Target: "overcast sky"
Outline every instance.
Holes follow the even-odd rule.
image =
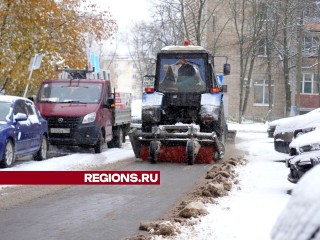
[[[149,15],[148,6],[147,0],[133,0],[135,1],[129,0],[101,0],[102,4],[102,6],[106,6],[110,5],[110,10],[111,12],[119,22],[119,25],[127,25],[131,23],[133,21],[138,21],[145,20],[148,16]]]
[[[126,39],[125,35],[127,34],[132,23],[138,22],[143,20],[147,20],[149,16],[149,6],[150,1],[146,0],[90,0],[100,5],[101,9],[110,11],[113,17],[117,22],[119,27],[118,42],[117,52],[120,54],[126,54],[127,49],[123,40],[123,38]],[[113,43],[107,47],[112,49],[115,45],[114,40]]]

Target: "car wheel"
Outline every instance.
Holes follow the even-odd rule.
[[[15,160],[14,145],[12,141],[13,140],[7,139],[5,146],[4,153],[3,157],[0,163],[0,167],[5,168],[10,167],[13,163]]]
[[[39,149],[37,153],[34,155],[34,159],[38,161],[39,161],[43,160],[47,158],[48,148],[48,139],[46,135],[43,135],[41,140],[41,144]]]
[[[291,144],[283,141],[276,141],[275,139],[274,144],[274,149],[278,152],[285,153],[289,154],[287,153],[290,153],[289,144]]]

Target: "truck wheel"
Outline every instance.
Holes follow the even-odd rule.
[[[123,131],[121,127],[117,127],[117,128],[113,130],[113,137],[111,141],[109,142],[108,143],[108,147],[111,148],[120,148],[122,147],[123,135]]]
[[[118,127],[117,130],[117,132],[115,140],[116,140],[115,143],[115,147],[118,148],[122,148],[122,144],[124,136],[123,131],[121,127]]]
[[[195,158],[194,155],[194,147],[192,142],[188,142],[186,148],[187,161],[188,165],[193,165],[194,163]]]
[[[95,146],[94,145],[94,149],[95,153],[101,153],[103,148],[104,140],[103,135],[101,130],[100,129],[98,140]]]
[[[39,161],[43,160],[47,158],[48,146],[48,140],[46,135],[43,135],[41,140],[41,144],[39,149],[38,152],[34,155],[34,159],[38,161]]]
[[[15,160],[14,145],[12,141],[13,140],[7,139],[5,146],[4,153],[2,159],[0,163],[0,167],[2,168],[6,168],[11,166]]]

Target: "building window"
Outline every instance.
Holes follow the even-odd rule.
[[[304,37],[303,54],[306,55],[316,55],[318,54],[319,40],[319,36],[306,36]]]
[[[318,23],[320,19],[319,13],[320,5],[320,1],[313,1],[313,2],[311,5],[310,3],[305,6],[303,10],[303,18],[304,22],[311,22]]]
[[[257,105],[268,105],[269,103],[269,93],[268,80],[255,80],[254,83],[254,104]],[[271,99],[273,102],[274,85],[274,81],[272,81],[271,84]]]
[[[303,76],[300,87],[301,93],[311,94],[314,93],[313,88],[313,84],[314,86],[313,82],[314,76],[312,73],[303,73]]]
[[[266,40],[264,39],[260,39],[258,42],[258,55],[261,56],[265,56],[267,55],[267,51]]]

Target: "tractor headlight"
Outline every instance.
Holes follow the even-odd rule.
[[[93,113],[87,114],[83,119],[82,124],[85,124],[90,123],[95,121],[96,117],[96,113],[94,111]]]

